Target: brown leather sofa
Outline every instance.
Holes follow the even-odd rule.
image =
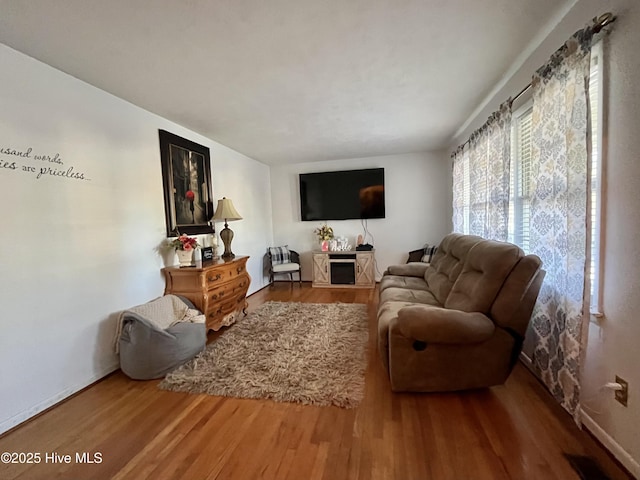
[[[486,240],[479,237],[453,233],[444,238],[430,264],[418,263],[390,266],[380,282],[380,300],[378,314],[378,350],[394,391],[416,391],[423,392],[464,390],[502,384],[507,379],[520,353],[524,337],[544,276],[540,259],[534,255],[525,255],[519,247],[508,243]]]

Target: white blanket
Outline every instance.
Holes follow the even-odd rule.
[[[117,354],[119,351],[119,342],[123,326],[124,317],[127,314],[139,317],[161,330],[165,330],[176,324],[181,322],[200,323],[205,323],[205,315],[197,310],[189,308],[181,299],[174,295],[167,295],[153,300],[147,303],[122,311],[119,316],[115,340],[115,349]]]

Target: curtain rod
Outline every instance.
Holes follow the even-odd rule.
[[[592,21],[594,33],[599,33],[605,26],[609,25],[614,22],[616,18],[611,12],[607,12],[597,17],[594,17]],[[523,88],[511,99],[510,103],[512,104],[533,86],[531,82]],[[470,142],[470,139],[466,140],[458,149],[465,146],[466,144]]]
[[[608,13],[603,14],[598,17],[593,17],[593,29],[594,33],[598,33],[606,26],[614,22],[617,18],[610,12],[606,12]],[[522,95],[531,88],[532,84],[529,83],[512,98],[511,103],[515,102]]]

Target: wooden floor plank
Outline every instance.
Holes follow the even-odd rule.
[[[0,476],[3,480],[63,478],[126,479],[278,479],[370,480],[375,479],[580,479],[563,454],[587,455],[596,459],[611,479],[629,479],[628,475],[564,412],[526,368],[519,364],[504,386],[453,394],[412,394],[391,392],[389,382],[376,352],[376,328],[377,290],[345,289],[314,289],[307,284],[280,282],[249,297],[249,312],[268,301],[335,302],[367,304],[370,322],[365,394],[362,404],[354,410],[170,392],[157,389],[158,381],[132,382],[119,371],[0,438],[0,452],[31,452],[69,454],[80,452],[102,453],[102,464],[55,464],[0,464]],[[209,334],[212,342],[229,329]]]

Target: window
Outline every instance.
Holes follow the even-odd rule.
[[[531,193],[532,129],[532,102],[530,101],[515,112],[512,118],[512,144],[510,178],[510,193],[508,241],[520,246],[525,252],[529,253],[529,237]]]
[[[602,212],[603,182],[603,150],[602,146],[603,132],[603,75],[602,62],[603,56],[602,41],[592,45],[591,56],[591,66],[589,88],[589,94],[591,129],[591,244],[591,260],[588,273],[590,278],[591,289],[590,294],[590,309],[592,314],[597,317],[602,316],[602,298],[601,285],[602,261],[600,257]]]
[[[483,126],[473,133],[466,148],[460,149],[452,155],[453,159],[453,221],[454,231],[481,236],[485,238],[505,241],[507,237],[509,190],[509,170],[510,154],[507,150],[509,142],[511,119],[510,105],[504,102],[498,112],[494,112]]]
[[[600,278],[602,269],[600,253],[602,203],[602,140],[603,136],[602,103],[603,96],[602,65],[602,42],[597,42],[592,48],[589,94],[591,130],[591,181],[590,204],[591,227],[590,236],[591,241],[590,264],[587,271],[591,286],[590,297],[591,314],[601,316],[601,299]],[[531,163],[532,145],[531,131],[532,127],[532,102],[530,101],[513,113],[512,121],[512,147],[510,175],[510,193],[508,241],[519,245],[525,252],[529,253],[530,194],[532,167]]]
[[[459,153],[454,165],[454,174],[453,172],[454,182],[457,178],[457,185],[454,185],[454,210],[455,214],[454,225],[454,231],[462,233],[469,233],[470,229],[471,196],[470,163],[470,158],[468,150]]]

